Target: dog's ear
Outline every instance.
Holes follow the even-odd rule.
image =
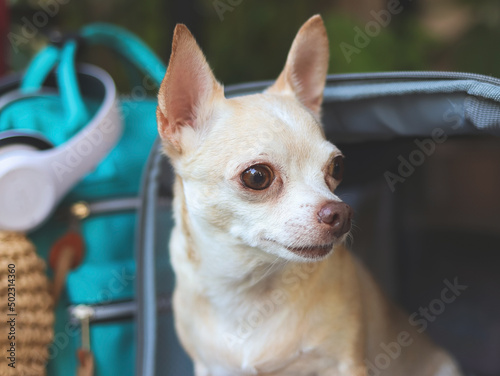
[[[168,154],[175,153],[181,153],[183,148],[182,141],[182,129],[189,126],[196,132],[203,132],[210,113],[209,109],[214,100],[224,98],[223,87],[216,80],[201,50],[197,44],[193,36],[185,25],[178,24],[174,32],[171,55],[167,71],[159,90],[157,114],[158,130],[166,148]]]
[[[308,20],[300,29],[297,34],[290,49],[285,66],[277,80],[267,91],[272,93],[291,94],[295,95],[299,101],[311,110],[319,117],[323,96],[323,92],[325,84],[329,61],[329,43],[325,27],[321,16],[315,15]]]

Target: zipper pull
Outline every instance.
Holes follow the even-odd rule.
[[[90,320],[94,315],[95,313],[93,308],[87,305],[81,305],[75,306],[72,312],[73,316],[80,321],[81,333],[81,347],[77,351],[77,355],[80,365],[78,369],[77,376],[92,376],[94,373],[94,358],[90,348]]]
[[[93,308],[88,305],[81,304],[74,307],[72,311],[72,316],[76,318],[80,322],[81,330],[81,349],[88,351],[90,351],[90,319],[94,316],[95,312]]]
[[[67,233],[57,240],[50,250],[49,259],[49,264],[54,272],[52,288],[52,295],[55,306],[66,283],[67,274],[73,269],[77,267],[82,262],[84,255],[84,241],[80,233],[80,221],[85,218],[90,214],[90,210],[88,204],[84,202],[77,202],[71,206],[70,211],[69,228]]]
[[[74,219],[78,219],[80,221],[88,217],[91,213],[90,206],[87,202],[83,201],[79,201],[71,205],[70,210],[70,214]]]

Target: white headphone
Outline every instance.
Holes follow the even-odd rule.
[[[59,147],[51,148],[50,143],[43,138],[32,133],[24,133],[8,131],[0,132],[0,230],[23,232],[29,231],[40,225],[50,214],[66,193],[100,162],[117,143],[121,135],[123,123],[116,99],[116,89],[112,78],[104,71],[97,67],[83,64],[78,66],[78,76],[83,79],[82,92],[95,97],[97,93],[102,100],[100,107],[86,126],[68,141]],[[0,113],[7,106],[16,101],[54,91],[49,88],[30,94],[26,94],[19,91],[12,91],[0,97]]]

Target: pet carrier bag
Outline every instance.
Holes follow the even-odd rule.
[[[40,164],[36,167],[56,174],[56,187],[76,185],[66,196],[60,191],[61,203],[54,209],[43,207],[43,213],[37,216],[36,228],[28,234],[39,254],[53,266],[59,262],[53,251],[83,241],[84,251],[68,264],[74,268],[61,278],[64,285],[56,309],[54,340],[49,349],[48,376],[64,376],[76,374],[79,367],[77,353],[78,349],[90,350],[94,357],[93,375],[130,375],[134,373],[136,327],[133,319],[135,286],[135,232],[137,213],[141,200],[138,195],[142,170],[157,133],[155,115],[156,101],[154,88],[160,85],[166,67],[145,45],[134,36],[119,28],[103,24],[94,24],[83,28],[79,33],[60,40],[42,50],[33,60],[25,73],[6,77],[0,83],[0,153],[8,149],[2,147],[30,140],[29,148],[38,150],[30,157],[35,165],[42,159],[47,166]],[[95,45],[101,45],[116,53],[131,70],[132,86],[131,95],[118,97],[113,80],[104,70],[91,65],[78,63],[77,48],[91,49]],[[103,144],[107,149],[97,166],[79,181],[75,178],[69,184],[67,176],[79,171]],[[0,223],[0,229],[16,231],[31,230],[30,221],[15,227],[9,218]],[[105,111],[107,115],[100,119],[99,132],[90,132],[88,123]],[[44,182],[31,180],[34,193],[44,189]],[[55,160],[44,159],[49,153],[62,154]],[[87,137],[86,144],[76,143],[77,137]],[[113,133],[116,137],[111,140],[107,133]],[[47,214],[51,215],[45,222],[41,221]],[[46,195],[46,200],[58,201]],[[29,205],[39,203],[39,197]],[[153,93],[152,97],[147,96],[148,91]]]
[[[355,211],[352,248],[367,264],[385,291],[417,319],[420,307],[428,307],[434,315],[422,324],[435,341],[455,355],[468,374],[490,376],[500,374],[500,363],[496,354],[500,353],[500,309],[498,291],[500,279],[496,271],[500,260],[497,244],[500,240],[500,203],[496,195],[500,187],[500,142],[495,136],[500,136],[500,80],[476,74],[432,72],[395,72],[337,75],[329,76],[324,94],[323,120],[326,136],[340,148],[346,157],[344,179],[337,192]],[[137,375],[193,375],[192,365],[176,341],[169,302],[175,279],[169,266],[168,239],[172,223],[171,208],[173,172],[161,150],[159,139],[151,150],[142,188],[138,241],[137,299],[139,311],[137,326]],[[227,97],[256,93],[264,90],[271,81],[225,87]],[[444,307],[439,298],[446,281],[467,286],[466,291]]]

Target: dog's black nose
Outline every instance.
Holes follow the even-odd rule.
[[[328,201],[321,207],[317,214],[318,220],[319,222],[330,226],[333,232],[332,232],[334,236],[339,237],[346,233],[350,230],[352,217],[353,212],[350,206],[342,202],[332,201]]]

